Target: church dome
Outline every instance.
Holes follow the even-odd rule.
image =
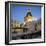
[[[24,21],[29,21],[27,20],[32,19],[33,15],[32,17],[31,10],[29,9],[28,8],[26,16],[24,17]]]
[[[29,10],[28,8],[26,16],[29,17],[27,16],[32,16],[30,8]]]

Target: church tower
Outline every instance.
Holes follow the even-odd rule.
[[[37,19],[33,16],[32,15],[30,8],[29,10],[28,8],[26,16],[24,18],[24,22],[28,22],[36,20]]]
[[[31,21],[33,16],[32,16],[30,8],[29,10],[28,8],[26,16],[24,18],[25,23],[26,22]]]

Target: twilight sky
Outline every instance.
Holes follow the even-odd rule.
[[[38,20],[41,16],[41,6],[27,6],[23,5],[25,6],[13,4],[11,6],[11,19],[16,20],[22,22],[24,21],[24,17],[26,16],[28,8],[29,10],[30,8],[32,15],[32,16],[36,17]]]

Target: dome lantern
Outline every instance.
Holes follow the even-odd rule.
[[[32,16],[30,8],[29,10],[28,8],[26,16],[30,15],[31,16]]]

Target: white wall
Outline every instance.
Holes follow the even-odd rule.
[[[5,1],[8,1],[6,0],[0,0],[0,46],[5,46],[4,42],[5,44]],[[18,45],[19,46],[45,46],[46,44],[46,43],[39,43],[37,44],[30,44]],[[41,2],[46,3],[46,0],[18,0],[16,1],[20,1],[31,2]],[[12,0],[12,1],[13,1],[14,0]],[[17,46],[17,45],[16,44],[16,46]]]

